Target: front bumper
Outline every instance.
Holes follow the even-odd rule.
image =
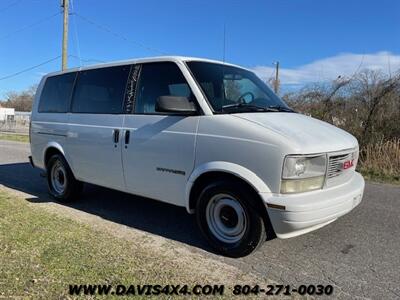
[[[365,185],[363,177],[359,173],[355,173],[350,181],[342,185],[330,188],[309,192],[291,195],[259,193],[266,205],[270,220],[277,237],[282,238],[288,238],[297,236],[320,228],[332,222],[341,216],[349,212],[361,202]]]

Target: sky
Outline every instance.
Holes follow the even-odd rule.
[[[282,87],[300,87],[310,83],[335,79],[339,76],[349,76],[358,70],[371,69],[394,73],[400,66],[400,1],[394,0],[364,1],[348,0],[323,1],[311,0],[244,0],[240,1],[234,0],[116,0],[110,1],[88,0],[70,0],[69,52],[68,67],[78,66],[124,59],[164,55],[180,55],[201,57],[222,60],[252,69],[264,80],[272,76],[275,61],[280,61]],[[59,0],[0,0],[0,98],[12,91],[21,91],[38,82],[43,74],[61,69],[62,14]]]

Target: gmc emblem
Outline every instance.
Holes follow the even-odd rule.
[[[354,160],[350,160],[343,162],[343,169],[345,170],[350,168],[353,167],[354,163]]]

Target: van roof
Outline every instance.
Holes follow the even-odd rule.
[[[216,63],[223,64],[240,68],[244,69],[243,67],[236,65],[216,60],[207,59],[203,58],[192,57],[178,56],[159,56],[157,57],[152,57],[132,59],[123,60],[106,63],[95,64],[87,66],[79,67],[68,69],[64,71],[59,71],[48,73],[45,77],[63,74],[71,72],[93,69],[108,67],[129,64],[141,63],[158,62],[164,62],[168,61],[177,62],[198,61]]]

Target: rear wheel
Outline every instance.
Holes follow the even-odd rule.
[[[54,154],[49,160],[47,164],[47,177],[49,192],[54,198],[60,201],[65,202],[69,202],[75,200],[79,195],[82,190],[83,185],[81,181],[76,180],[72,173],[71,169],[69,168],[68,164],[63,156],[59,154]]]
[[[258,248],[266,239],[266,232],[264,222],[262,217],[252,204],[255,199],[251,199],[252,193],[249,193],[247,188],[238,182],[228,181],[224,180],[207,185],[200,194],[197,202],[196,213],[197,222],[203,234],[213,247],[218,251],[225,255],[233,257],[241,257],[249,254]]]

